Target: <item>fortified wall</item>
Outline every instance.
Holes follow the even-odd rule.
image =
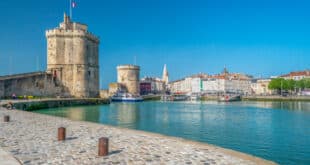
[[[38,96],[54,97],[58,96],[65,97],[75,97],[79,98],[92,97],[99,97],[99,65],[98,61],[99,43],[99,38],[89,32],[86,25],[74,22],[71,22],[70,18],[64,13],[64,20],[60,23],[59,27],[46,31],[47,47],[47,68],[46,72],[39,72],[13,75],[11,76],[0,76],[0,98],[9,97],[13,94],[17,96],[29,95]]]
[[[32,73],[20,74],[8,76],[0,76],[0,98],[9,97],[11,97],[14,93],[17,97],[19,96],[23,96],[25,95],[53,97],[58,96],[69,96],[69,94],[67,90],[63,87],[61,83],[54,79],[52,75],[45,72],[34,72]]]

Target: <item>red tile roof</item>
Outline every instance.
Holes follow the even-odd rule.
[[[310,76],[310,70],[307,70],[303,71],[291,72],[288,74],[280,76],[281,77],[287,77],[302,76]]]

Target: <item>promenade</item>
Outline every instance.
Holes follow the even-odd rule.
[[[179,138],[169,137],[157,134],[150,133],[87,122],[77,121],[73,121],[63,118],[39,114],[18,110],[7,110],[0,107],[0,145],[1,149],[12,155],[25,165],[30,164],[120,164],[174,164],[242,164],[274,164],[272,162],[242,153],[202,143],[190,141]],[[98,139],[101,137],[109,137],[109,156],[98,157]],[[63,126],[67,128],[67,139],[62,142],[57,141],[57,128]],[[3,115],[10,115],[10,122],[3,122]]]

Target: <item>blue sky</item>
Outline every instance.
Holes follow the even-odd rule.
[[[101,87],[105,89],[110,82],[116,81],[116,65],[134,63],[135,56],[137,64],[141,66],[141,76],[161,76],[164,63],[166,64],[170,75],[170,79],[174,80],[192,74],[202,72],[213,74],[220,72],[225,65],[231,72],[239,72],[264,77],[286,73],[293,70],[310,69],[310,2],[305,0],[222,0],[94,0],[76,0],[77,6],[73,11],[73,20],[88,24],[90,31],[100,37],[100,71]],[[40,1],[36,0],[18,1],[4,0],[0,1],[0,75],[28,72],[46,69],[46,49],[45,30],[54,28],[62,21],[63,13],[68,12],[69,0]]]

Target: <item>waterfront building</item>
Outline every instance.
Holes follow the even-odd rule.
[[[301,80],[302,79],[306,78],[310,78],[310,70],[303,70],[305,71],[301,71],[291,72],[287,74],[279,76],[285,79]]]
[[[207,78],[202,81],[203,91],[203,92],[207,94],[211,94],[224,93],[225,89],[225,79],[219,78]]]
[[[161,94],[165,92],[165,83],[162,79],[155,77],[145,77],[140,80],[140,94],[144,95],[152,93],[153,94]]]
[[[270,95],[274,92],[268,88],[269,84],[271,81],[271,79],[257,79],[259,80],[254,80],[251,82],[251,86],[252,94],[257,95]]]
[[[145,95],[153,93],[152,92],[152,86],[151,82],[146,82],[140,81],[140,95]]]
[[[224,77],[219,76],[217,77],[213,77],[206,79],[203,80],[203,92],[206,93],[212,94],[217,93],[233,93],[246,94],[246,95],[251,93],[251,82],[250,80],[240,79],[228,79]]]
[[[195,93],[201,93],[203,89],[202,84],[202,80],[209,76],[206,74],[197,74],[178,80],[174,81],[169,83],[169,88],[172,93],[190,94]]]
[[[189,94],[198,93],[203,94],[208,93],[206,94],[228,93],[235,93],[244,94],[246,95],[251,93],[251,76],[245,75],[246,74],[234,73],[229,73],[227,69],[225,67],[223,71],[221,74],[211,75],[203,74],[199,74],[191,76],[169,83],[169,87],[172,93],[178,93]]]
[[[239,73],[229,73],[229,71],[225,67],[221,74],[218,74],[209,76],[208,78],[203,80],[203,89],[204,93],[233,93],[244,94],[246,95],[251,93],[251,81],[252,77],[251,76]]]

